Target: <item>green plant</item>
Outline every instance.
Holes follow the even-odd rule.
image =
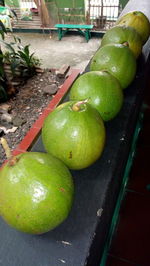
[[[27,77],[31,76],[35,74],[36,68],[38,66],[40,66],[40,60],[33,54],[35,53],[31,53],[29,47],[31,46],[29,45],[23,46],[21,42],[21,39],[15,36],[13,36],[14,38],[14,42],[9,43],[2,41],[5,46],[7,50],[7,51],[3,53],[3,62],[10,65],[13,75],[15,75],[15,70],[19,68],[21,68],[20,69],[22,73],[22,77]]]
[[[0,81],[1,79],[2,78],[4,74],[3,67],[3,54],[0,46]],[[3,41],[5,37],[5,34],[7,34],[7,31],[4,25],[0,19],[0,35]]]
[[[8,97],[7,96],[6,90],[5,89],[3,85],[0,85],[0,102],[5,101],[6,101]],[[1,83],[1,82],[0,81],[0,83]]]
[[[3,40],[4,40],[5,34],[7,34],[7,31],[4,25],[0,19],[0,34]]]
[[[4,74],[3,61],[3,55],[1,49],[0,50],[0,80],[3,80]]]
[[[6,101],[7,99],[7,93],[5,87],[6,86],[5,83],[5,76],[3,64],[3,54],[0,46],[0,102],[2,101]],[[6,33],[7,35],[7,31],[4,25],[0,19],[0,35],[3,40],[4,40],[5,36]]]
[[[36,73],[36,67],[40,67],[40,60],[34,55],[35,54],[30,52],[30,45],[23,46],[21,42],[21,39],[15,36],[13,36],[13,41],[9,43],[4,40],[5,38],[5,33],[7,33],[7,31],[5,27],[1,21],[0,22],[0,34],[1,38],[0,41],[4,46],[5,48],[3,52],[0,46],[0,101],[3,101],[7,99],[7,94],[6,92],[7,88],[7,84],[12,82],[13,79],[18,78],[25,80],[32,76]],[[6,67],[7,64],[7,69]],[[8,73],[9,70],[9,75]]]

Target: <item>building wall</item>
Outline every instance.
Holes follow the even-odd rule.
[[[56,4],[58,7],[59,8],[63,8],[68,7],[66,8],[79,7],[83,7],[84,9],[84,0],[60,0],[55,0]],[[5,4],[9,6],[14,6],[19,7],[19,0],[5,0]],[[119,0],[119,1],[122,6],[123,9],[126,4],[127,4],[128,0]],[[53,2],[54,4],[54,0],[46,0],[46,2]],[[89,1],[87,0],[85,0],[85,1]]]
[[[85,17],[84,4],[84,0],[44,0],[46,1],[46,5],[48,9],[52,26],[56,24],[54,23],[63,23],[72,24],[70,23],[77,24],[84,23]]]
[[[84,7],[84,0],[62,0],[64,1],[60,0],[55,0],[56,4],[58,8],[67,8],[80,7]],[[54,2],[54,0],[46,0],[46,2]]]
[[[11,7],[19,7],[19,0],[5,0],[5,5],[9,6],[9,7],[13,6]]]

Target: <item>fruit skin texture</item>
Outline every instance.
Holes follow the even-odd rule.
[[[64,162],[69,168],[74,169],[80,169],[85,168],[89,166],[97,160],[100,156],[103,150],[105,142],[105,128],[102,120],[98,111],[89,104],[84,102],[69,101],[59,106],[46,118],[42,131],[42,135],[43,143],[45,147],[46,151],[50,153]]]
[[[84,74],[79,77],[74,83],[71,88],[70,93],[70,100],[83,100],[88,99],[88,103],[89,103],[95,108],[98,110],[101,116],[104,121],[107,121],[114,118],[117,115],[121,108],[123,103],[123,92],[121,87],[120,84],[117,79],[107,72],[103,71],[92,71]]]
[[[108,30],[105,34],[102,39],[101,46],[101,47],[107,44],[112,43],[118,43],[122,44],[126,42],[128,43],[128,46],[133,53],[136,58],[139,56],[142,50],[142,40],[139,34],[134,28],[125,26],[117,26]]]
[[[126,46],[121,44],[107,44],[99,49],[95,54],[92,59],[90,65],[90,70],[92,71],[96,71],[105,70],[107,71],[115,77],[117,78],[121,85],[123,89],[127,87],[133,80],[135,76],[136,72],[136,60],[133,54],[130,49]]]
[[[71,175],[68,169],[62,162],[48,154],[35,152],[27,152],[29,153],[24,153],[16,157],[17,161],[15,165],[11,166],[7,163],[0,172],[0,213],[1,215],[7,223],[16,229],[31,234],[42,234],[54,228],[66,219],[71,208],[72,202],[73,201],[74,187]]]
[[[124,25],[132,27],[139,33],[142,39],[143,45],[147,41],[150,35],[150,23],[148,19],[145,15],[145,14],[140,11],[132,11],[122,16],[117,20],[116,25]]]

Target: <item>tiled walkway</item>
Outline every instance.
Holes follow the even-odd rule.
[[[122,203],[119,218],[118,224],[115,232],[113,238],[106,265],[109,266],[150,266],[150,171],[149,173],[150,165],[150,81],[146,93],[144,102],[149,105],[146,109],[143,123],[143,127],[140,134],[137,145],[137,150],[135,159],[130,173],[130,177],[126,191],[125,197]]]

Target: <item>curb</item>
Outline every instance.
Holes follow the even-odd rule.
[[[39,117],[34,123],[27,133],[23,139],[18,145],[12,152],[13,157],[14,156],[22,153],[27,151],[28,150],[39,135],[45,119],[49,114],[49,113],[53,111],[57,105],[61,102],[62,99],[68,91],[72,84],[79,75],[81,72],[81,70],[77,69],[73,69],[72,68],[71,73],[67,79],[65,80],[63,84],[54,97],[45,108],[42,113]],[[3,167],[7,160],[1,165],[0,169]]]

